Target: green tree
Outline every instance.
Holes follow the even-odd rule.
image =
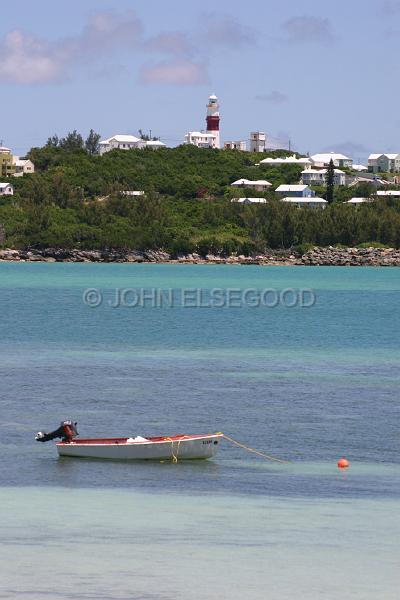
[[[99,144],[101,137],[101,135],[97,133],[92,129],[91,129],[87,138],[85,141],[85,148],[87,152],[91,155],[98,154],[99,150]]]
[[[59,137],[55,134],[47,139],[46,146],[46,147],[55,148],[59,146]]]
[[[326,194],[325,199],[329,202],[327,203],[332,203],[334,199],[334,181],[335,173],[334,164],[332,158],[331,159],[327,170],[326,177]]]
[[[74,131],[68,133],[66,137],[59,140],[59,146],[65,150],[70,151],[80,150],[84,148],[84,142],[82,136],[76,130],[72,130]]]
[[[4,245],[6,240],[6,233],[4,225],[0,223],[0,246]]]

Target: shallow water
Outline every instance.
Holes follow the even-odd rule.
[[[0,598],[15,598],[180,598],[221,597],[259,599],[397,599],[400,580],[394,567],[400,558],[398,518],[400,479],[398,420],[400,365],[399,269],[142,265],[0,264],[0,322],[2,337],[0,361],[1,418],[0,425],[0,494],[3,518],[0,528],[2,572]],[[214,461],[170,464],[58,459],[53,444],[35,444],[35,431],[54,429],[62,418],[75,418],[83,435],[143,435],[222,431],[248,445],[292,462],[288,465],[265,462],[224,441]],[[208,290],[214,287],[267,288],[310,288],[316,292],[316,304],[311,308],[266,307],[252,308],[111,308],[107,302],[115,288],[181,288],[197,286]],[[88,308],[81,297],[88,287],[101,289],[106,301],[98,308]],[[338,471],[335,461],[344,454],[352,463],[348,472]]]

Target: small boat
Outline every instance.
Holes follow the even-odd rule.
[[[60,456],[107,459],[140,460],[171,460],[175,462],[182,460],[207,459],[213,457],[216,453],[219,441],[224,437],[222,433],[189,435],[185,434],[159,437],[143,437],[139,436],[126,438],[78,438],[77,423],[70,420],[61,423],[59,428],[49,433],[39,432],[35,439],[41,442],[46,442],[59,437],[62,441],[55,443]]]

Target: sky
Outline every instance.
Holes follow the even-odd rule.
[[[209,94],[217,93],[221,104],[221,140],[248,140],[250,131],[265,131],[272,144],[285,145],[290,138],[291,147],[301,152],[340,151],[362,162],[370,152],[400,152],[400,82],[398,61],[400,40],[400,0],[285,0],[249,0],[245,2],[222,0],[78,0],[19,0],[3,3],[0,20],[0,141],[21,156],[31,147],[41,145],[53,134],[61,136],[76,128],[84,135],[92,128],[106,138],[118,133],[150,132],[172,146],[182,143],[186,132],[205,128],[205,108]]]

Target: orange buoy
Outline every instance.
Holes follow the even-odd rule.
[[[349,461],[345,458],[341,458],[340,460],[339,458],[337,465],[339,469],[344,469],[349,467],[350,466]]]

